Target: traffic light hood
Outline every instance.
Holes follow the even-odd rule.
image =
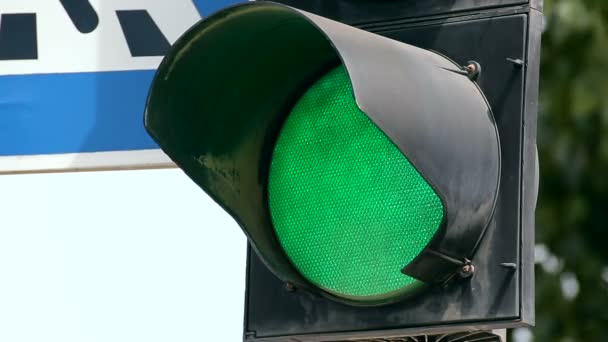
[[[254,249],[270,269],[283,280],[349,304],[362,305],[386,304],[403,298],[407,291],[350,295],[320,285],[304,272],[285,245],[285,241],[277,229],[279,213],[273,209],[273,169],[290,120],[312,88],[322,86],[323,79],[333,85],[341,80],[337,73],[343,70],[350,99],[355,107],[352,112],[361,112],[372,128],[378,130],[389,143],[386,150],[393,148],[401,154],[403,167],[413,169],[407,176],[425,189],[428,202],[411,202],[418,207],[414,210],[397,206],[415,225],[425,220],[420,209],[433,206],[433,227],[427,239],[418,243],[417,255],[391,270],[397,276],[410,276],[425,283],[443,283],[454,276],[472,256],[492,216],[498,190],[500,162],[499,139],[491,111],[482,93],[456,63],[439,54],[392,40],[280,4],[256,1],[227,8],[199,22],[178,40],[161,64],[151,86],[145,114],[145,125],[149,133],[172,160],[240,224]],[[393,257],[394,240],[381,244]],[[374,232],[361,229],[360,234],[372,240]],[[376,169],[374,174],[385,178],[386,169]],[[354,258],[349,264],[351,268],[361,267]],[[358,138],[359,130],[354,127],[353,139]],[[345,153],[334,158],[348,160]],[[353,245],[347,253],[351,253],[359,247]],[[314,141],[304,149],[315,146]]]

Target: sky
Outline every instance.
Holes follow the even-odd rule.
[[[237,224],[214,202],[177,168],[164,170],[121,171],[19,175],[1,175],[0,181],[0,341],[6,342],[173,341],[241,341],[244,308],[246,241]]]

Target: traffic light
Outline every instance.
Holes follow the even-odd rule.
[[[244,339],[264,341],[334,341],[426,335],[455,332],[459,341],[485,337],[461,332],[533,324],[533,218],[538,179],[535,140],[536,105],[541,14],[538,2],[491,0],[483,5],[464,0],[422,2],[342,0],[333,3],[284,1],[309,11],[270,2],[252,2],[229,7],[196,24],[176,42],[159,67],[150,90],[145,116],[147,130],[175,163],[239,223],[250,242]]]

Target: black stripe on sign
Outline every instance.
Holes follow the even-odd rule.
[[[122,10],[116,12],[130,51],[133,57],[154,56],[164,56],[170,47],[170,44],[146,10]]]
[[[0,60],[26,60],[38,58],[36,17],[36,13],[21,13],[17,14],[2,14],[0,18]]]
[[[88,0],[60,0],[61,3],[77,30],[83,34],[92,32],[96,29],[99,23],[99,19],[95,10]]]

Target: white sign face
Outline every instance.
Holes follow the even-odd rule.
[[[10,173],[97,169],[119,169],[173,167],[174,165],[147,134],[143,126],[143,113],[148,90],[156,69],[171,45],[188,29],[207,14],[243,0],[0,0],[0,131],[0,173]]]
[[[122,342],[213,341],[242,342],[245,282],[246,238],[234,220],[178,169],[168,170],[151,170],[20,175],[7,175],[0,177],[0,205],[3,209],[0,225],[0,342]]]

